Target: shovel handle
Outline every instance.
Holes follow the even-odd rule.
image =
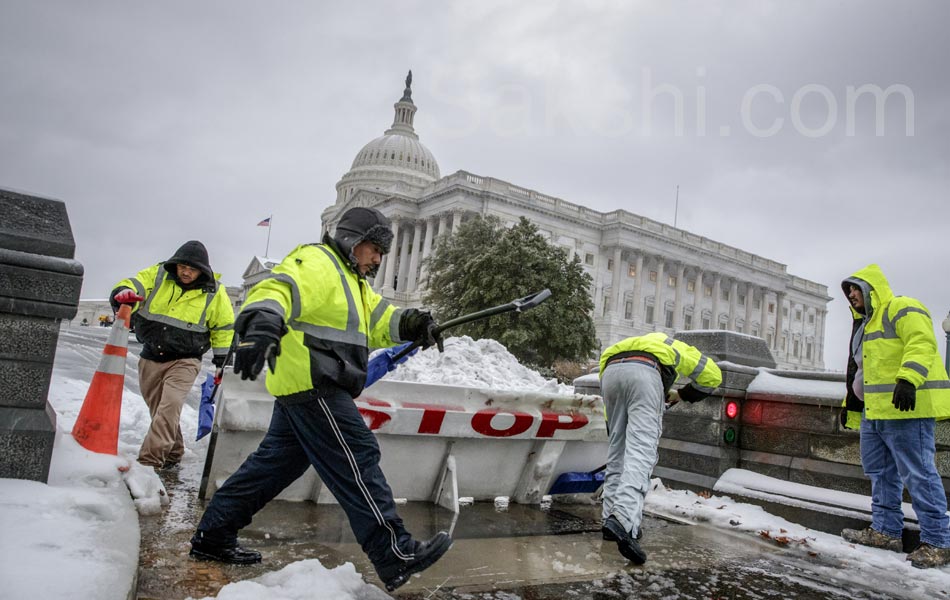
[[[513,311],[521,313],[537,306],[550,297],[551,293],[549,289],[544,289],[536,293],[520,298],[508,303],[458,317],[436,326],[434,333],[438,335],[450,328],[467,323],[507,312]],[[396,355],[392,358],[394,363],[422,344],[414,342]]]

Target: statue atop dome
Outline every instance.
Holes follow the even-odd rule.
[[[400,101],[412,101],[411,94],[412,73],[409,69],[405,82],[406,87],[405,88],[404,93]]]

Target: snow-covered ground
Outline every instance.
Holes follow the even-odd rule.
[[[108,330],[93,327],[62,331],[48,397],[57,414],[57,432],[48,484],[0,478],[0,599],[32,599],[61,600],[77,598],[125,599],[136,572],[139,538],[137,514],[161,510],[165,503],[164,489],[156,473],[137,464],[134,459],[148,425],[148,412],[138,391],[136,355],[130,354],[127,368],[118,457],[84,451],[69,434],[79,411]],[[848,582],[875,582],[882,591],[911,598],[950,598],[950,569],[914,570],[902,555],[846,544],[840,537],[817,532],[769,514],[757,506],[735,502],[726,496],[703,497],[690,492],[666,489],[657,479],[647,501],[647,509],[655,514],[710,524],[765,539],[823,561],[829,580],[847,587]],[[321,599],[344,600],[387,598],[384,592],[366,582],[350,563],[328,570],[316,560],[305,560],[250,581],[224,586],[216,597],[231,600]],[[474,342],[461,338],[446,344],[446,356],[439,357],[434,349],[419,353],[389,376],[419,376],[415,371],[426,371],[428,378],[443,372],[442,384],[469,385],[458,370],[453,370],[450,349],[464,350],[467,369],[482,372],[477,383],[524,381],[526,385],[552,385],[516,369],[495,342]],[[202,372],[182,413],[182,427],[188,448],[183,461],[203,461],[208,439],[194,442]],[[734,477],[736,485],[769,489],[769,479],[746,474]]]

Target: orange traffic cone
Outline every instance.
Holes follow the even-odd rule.
[[[123,304],[118,312],[98,368],[95,373],[72,431],[74,438],[86,449],[96,452],[117,455],[118,435],[126,358],[128,347],[131,307]]]

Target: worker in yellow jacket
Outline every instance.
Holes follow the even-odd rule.
[[[235,370],[244,379],[255,379],[267,363],[266,388],[276,397],[270,426],[261,444],[213,496],[192,539],[192,557],[236,564],[259,563],[262,554],[237,545],[237,532],[250,523],[254,514],[312,466],[346,512],[356,538],[390,592],[440,558],[450,547],[452,539],[442,531],[426,542],[414,541],[397,514],[391,490],[379,465],[380,451],[376,440],[353,401],[365,385],[369,346],[380,348],[415,340],[424,347],[440,343],[433,318],[426,310],[396,308],[372,290],[366,278],[374,276],[393,239],[389,220],[378,210],[356,206],[344,212],[332,236],[325,235],[322,244],[299,246],[251,290],[235,325],[240,338],[235,357]]]
[[[662,418],[668,395],[692,403],[705,399],[721,384],[722,374],[715,362],[690,345],[659,332],[623,339],[606,349],[600,359],[600,378],[609,432],[608,454],[603,490],[603,522],[602,533],[605,540],[617,542],[619,553],[636,564],[643,564],[647,557],[638,542],[645,497],[649,487],[649,478],[658,458],[657,450],[662,429]],[[671,389],[679,374],[692,381],[674,393]]]
[[[924,568],[950,564],[950,528],[945,491],[935,464],[935,421],[950,418],[950,382],[938,351],[930,314],[922,304],[913,298],[894,295],[880,268],[873,263],[842,281],[842,289],[849,302],[854,321],[850,343],[843,419],[847,427],[860,430],[860,447],[863,470],[872,483],[872,523],[864,530],[844,529],[841,535],[847,541],[900,552],[903,526],[902,491],[907,487],[920,527],[920,546],[906,557],[915,567]]]
[[[224,287],[217,281],[218,275],[212,271],[207,250],[200,241],[189,241],[182,245],[170,259],[140,271],[134,276],[120,281],[112,291],[111,302],[115,311],[121,303],[133,306],[132,325],[137,337],[143,344],[138,367],[141,393],[149,409],[151,422],[138,456],[138,462],[158,469],[169,469],[178,465],[184,453],[184,445],[180,425],[181,408],[200,370],[202,357],[209,349],[213,352],[212,362],[217,368],[219,378],[233,337],[234,312]]]

